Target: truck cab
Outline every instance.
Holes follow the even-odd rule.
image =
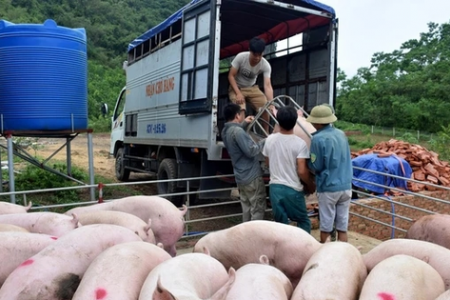
[[[126,85],[120,93],[113,112],[110,154],[116,158],[116,176],[119,180],[127,181],[131,172],[143,172],[155,175],[160,180],[223,175],[233,173],[231,162],[220,135],[224,122],[221,109],[228,103],[228,73],[231,61],[237,53],[248,50],[248,41],[255,36],[263,38],[267,45],[264,55],[272,67],[271,80],[275,95],[289,95],[308,112],[316,105],[325,103],[335,106],[337,37],[338,23],[333,8],[318,2],[310,0],[283,0],[279,1],[245,0],[193,0],[164,21],[135,39],[128,45],[128,60],[124,66],[126,73]],[[189,181],[190,188],[199,190],[198,198],[229,198],[229,192],[222,189],[235,185],[233,178],[208,178],[200,180],[194,179]],[[158,183],[158,194],[175,193],[186,189],[186,180]],[[181,196],[167,197],[178,206],[184,202]],[[263,91],[262,78],[257,83]]]

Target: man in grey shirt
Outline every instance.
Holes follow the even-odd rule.
[[[262,39],[256,37],[249,41],[249,51],[239,53],[232,61],[228,77],[230,86],[229,89],[229,97],[230,101],[241,106],[245,113],[246,106],[245,101],[249,102],[252,107],[257,111],[269,101],[273,100],[273,89],[271,83],[271,67],[268,61],[263,56],[266,44]],[[264,81],[264,94],[256,84],[257,76],[263,73]],[[268,130],[269,115],[265,113],[261,116],[265,121],[263,125],[265,130]]]
[[[243,212],[243,222],[254,220],[263,220],[266,207],[266,192],[264,182],[262,178],[262,170],[258,156],[263,149],[265,140],[255,143],[249,135],[245,132],[245,128],[253,119],[252,115],[245,118],[241,112],[242,108],[236,104],[228,104],[224,109],[224,117],[227,122],[222,131],[222,135],[223,141],[232,161],[235,178],[239,191],[241,204]]]

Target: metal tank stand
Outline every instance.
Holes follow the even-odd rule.
[[[2,134],[6,139],[7,143],[6,148],[4,145],[0,145],[3,148],[7,150],[8,167],[9,177],[9,192],[15,192],[14,165],[13,159],[15,155],[35,166],[78,183],[83,186],[87,184],[72,177],[71,152],[71,141],[77,137],[81,133],[87,133],[89,180],[89,185],[94,185],[95,183],[94,173],[92,129],[85,129],[87,130],[63,131],[10,131],[6,131]],[[66,138],[66,143],[60,147],[52,154],[47,158],[42,161],[40,161],[28,153],[22,145],[13,142],[13,136],[24,137],[55,138]],[[66,146],[66,152],[67,174],[62,173],[52,168],[45,165],[51,158],[64,148]],[[91,201],[95,201],[95,187],[90,187],[90,195]],[[16,203],[15,193],[10,194],[10,203]],[[0,185],[3,185],[2,177],[0,177]],[[2,174],[0,169],[0,176]]]

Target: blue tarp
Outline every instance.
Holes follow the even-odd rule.
[[[180,9],[164,21],[156,26],[152,28],[131,42],[128,47],[128,51],[133,49],[145,41],[151,38],[173,24],[177,21],[181,19],[183,15],[183,11],[187,8],[202,0],[192,0],[191,2]],[[310,5],[319,10],[328,12],[334,16],[336,11],[331,7],[313,0],[295,0],[300,3],[302,2]]]
[[[352,165],[358,167],[394,175],[410,178],[412,173],[412,170],[408,162],[398,156],[392,155],[388,157],[380,157],[376,154],[367,154],[356,157],[352,161]],[[404,180],[387,176],[371,173],[373,172],[364,171],[353,169],[353,174],[354,178],[363,180],[383,185],[407,190],[407,182]],[[386,188],[376,186],[353,179],[352,184],[357,187],[379,194],[384,194]]]

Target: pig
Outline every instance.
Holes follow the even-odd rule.
[[[2,286],[7,277],[22,263],[46,247],[54,242],[57,238],[49,235],[24,232],[0,232],[0,239],[1,243],[0,250],[0,260],[1,264],[0,271],[0,286]]]
[[[227,269],[231,267],[237,269],[248,263],[258,263],[261,255],[265,255],[269,258],[271,265],[282,271],[290,280],[294,288],[295,288],[302,274],[304,268],[313,253],[317,251],[321,246],[317,240],[305,231],[297,227],[271,221],[261,220],[256,220],[239,224],[227,229],[209,233],[200,239],[194,246],[194,252],[202,252],[204,247],[209,249],[211,256],[220,261]]]
[[[294,134],[299,137],[305,141],[309,150],[311,142],[311,138],[306,134],[304,130],[310,134],[311,134],[317,131],[316,130],[312,124],[306,121],[306,119],[304,118],[302,110],[298,110],[297,113],[298,114],[297,123],[294,128]],[[272,133],[276,133],[280,131],[280,127],[277,123],[274,127],[274,128]],[[274,116],[276,117],[277,110],[274,107],[273,112]]]
[[[406,238],[410,239],[421,240],[431,242],[443,246],[450,250],[450,215],[439,214],[430,215],[424,216],[417,220],[409,229],[406,234]]]
[[[434,300],[450,300],[450,290],[448,290],[446,291],[437,298]]]
[[[371,300],[375,299],[388,300],[396,299],[397,300],[434,300],[445,291],[444,283],[438,272],[432,267],[423,261],[411,256],[402,254],[389,257],[382,261],[373,268],[367,277],[361,290],[360,300]]]
[[[112,300],[134,300],[138,299],[140,291],[148,275],[154,267],[171,258],[167,252],[153,244],[137,241],[116,245],[102,252],[90,265],[86,271],[72,299],[73,300],[105,299]],[[96,294],[96,298],[92,297]]]
[[[367,274],[367,270],[361,254],[358,249],[349,243],[341,242],[334,242],[332,243],[326,243],[317,251],[312,255],[305,267],[302,277],[293,294],[291,300],[309,300],[336,299],[357,300]]]
[[[29,232],[29,231],[22,227],[10,224],[0,224],[0,232],[13,232],[11,231],[18,232]]]
[[[71,217],[61,214],[49,212],[31,212],[29,213],[21,213],[0,215],[0,223],[5,224],[10,224],[22,227],[33,233],[42,233],[59,237],[81,226],[76,215]]]
[[[269,260],[266,255],[261,255],[259,264],[250,263],[243,266],[236,271],[235,280],[226,298],[228,300],[245,300],[250,299],[267,300],[271,300],[275,299],[280,300],[289,300],[293,291],[292,285],[289,279],[279,270],[269,265]]]
[[[176,243],[182,236],[184,232],[184,216],[187,210],[185,205],[181,211],[167,199],[156,196],[131,196],[128,197],[100,204],[90,205],[92,206],[74,208],[66,212],[66,214],[88,212],[105,210],[120,211],[132,214],[140,218],[146,222],[150,219],[152,220],[152,230],[155,236],[156,243],[162,243],[166,251],[173,256],[176,256]]]
[[[95,258],[102,252],[108,248],[121,243],[138,241],[142,241],[135,233],[128,229],[120,226],[107,224],[95,224],[83,226],[74,230],[59,238],[36,254],[25,261],[10,274],[0,290],[0,300],[20,300],[24,299],[31,300],[62,300],[71,299],[77,288],[84,273]]]
[[[0,215],[7,214],[25,213],[31,208],[32,204],[31,202],[26,206],[19,205],[6,202],[0,201]]]
[[[198,300],[202,299],[219,300],[224,300],[235,278],[235,272],[232,267],[228,273],[221,263],[206,253],[188,253],[170,259],[163,262],[154,268],[148,275],[144,283],[139,296],[139,300],[175,300],[180,299]]]
[[[112,224],[122,226],[127,228],[131,230],[137,234],[143,241],[155,244],[155,238],[153,232],[151,228],[151,219],[146,223],[142,220],[136,216],[131,214],[118,211],[95,211],[97,212],[83,213],[78,216],[79,223],[83,225],[98,224]]]
[[[383,242],[371,250],[367,253],[363,255],[364,262],[369,272],[380,262],[391,256],[401,254],[409,255],[418,259],[422,260],[427,263],[437,271],[444,281],[446,289],[450,289],[450,250],[438,245],[429,242],[406,239],[392,239]]]

